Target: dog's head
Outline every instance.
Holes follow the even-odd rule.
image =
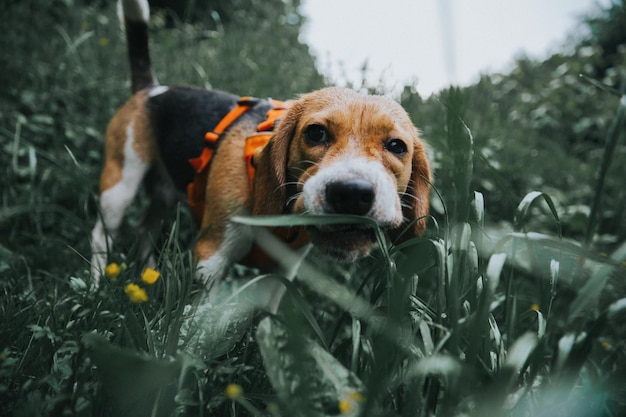
[[[400,233],[409,222],[416,220],[409,237],[421,234],[425,226],[425,217],[428,213],[430,170],[424,147],[413,124],[404,110],[395,101],[379,96],[365,96],[343,88],[327,88],[302,96],[299,100],[292,102],[271,140],[256,160],[257,168],[253,213],[259,214],[305,213],[312,214],[352,214],[370,217],[393,234]],[[329,255],[339,260],[350,261],[368,254],[374,241],[374,233],[361,225],[335,225],[315,227],[308,230],[312,242]]]

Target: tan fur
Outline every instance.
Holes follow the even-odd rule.
[[[132,124],[134,135],[133,149],[144,162],[151,163],[156,157],[157,153],[151,130],[145,110],[146,95],[143,91],[136,94],[118,111],[109,124],[106,135],[105,152],[105,164],[101,175],[100,188],[101,193],[112,187],[121,180],[124,163],[124,150],[127,137],[127,127]]]
[[[247,176],[242,174],[246,172],[246,164],[244,158],[242,158],[246,137],[257,128],[255,124],[241,122],[229,129],[221,143],[219,150],[212,160],[207,185],[204,215],[202,219],[201,228],[204,232],[199,235],[195,250],[196,256],[200,259],[206,259],[214,254],[218,249],[224,237],[225,228],[231,216],[241,214],[250,214],[251,194],[249,183]],[[224,190],[228,190],[226,195]]]

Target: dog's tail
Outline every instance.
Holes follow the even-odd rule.
[[[152,70],[149,51],[148,40],[148,24],[150,12],[147,0],[120,0],[118,4],[118,10],[122,24],[125,30],[131,73],[131,88],[133,93],[148,87],[156,86],[158,82]]]

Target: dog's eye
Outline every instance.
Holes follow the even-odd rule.
[[[398,156],[403,156],[407,151],[407,146],[402,140],[398,139],[391,139],[387,141],[386,141],[384,145],[384,148],[388,151]]]
[[[314,145],[325,144],[329,142],[329,135],[326,129],[320,125],[315,124],[309,125],[306,129],[306,137],[310,144]]]

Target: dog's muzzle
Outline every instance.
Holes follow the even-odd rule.
[[[328,255],[340,261],[353,261],[368,254],[375,239],[373,231],[370,227],[363,224],[335,224],[314,227],[308,229],[312,241]],[[324,210],[325,214],[366,215],[371,213],[376,200],[376,189],[373,183],[365,179],[347,179],[335,180],[327,183],[323,190]]]

